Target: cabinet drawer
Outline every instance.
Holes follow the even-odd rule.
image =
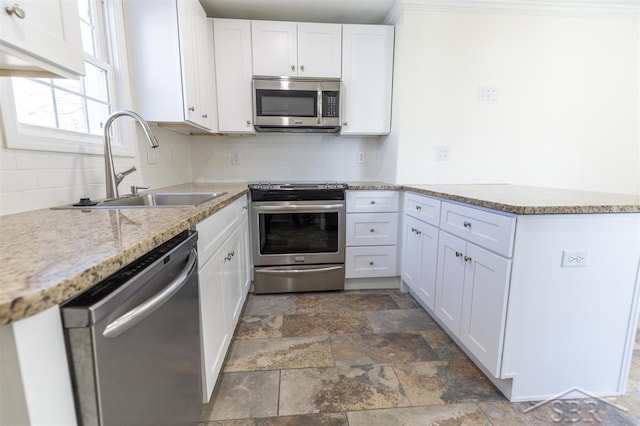
[[[397,212],[399,205],[399,195],[398,191],[381,191],[383,190],[365,191],[352,190],[350,191],[346,191],[346,213],[390,212]]]
[[[369,214],[362,213],[358,214],[346,214],[346,246],[394,245],[397,243],[397,236],[398,220],[397,213],[371,213]]]
[[[452,234],[463,238],[504,256],[511,257],[512,254],[516,220],[515,217],[499,214],[446,202],[442,202],[440,228]]]
[[[355,247],[346,247],[345,270],[345,278],[389,277],[398,275],[396,266],[397,256],[397,246],[391,246]]]
[[[196,229],[199,233],[198,238],[198,257],[200,267],[204,266],[205,263],[231,234],[246,213],[246,209],[241,208],[247,205],[247,201],[246,196],[235,201],[231,204],[196,225]]]
[[[404,213],[408,215],[435,226],[439,226],[440,221],[441,201],[437,199],[413,193],[406,193],[405,196],[404,209]]]

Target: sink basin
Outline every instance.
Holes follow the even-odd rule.
[[[64,209],[110,209],[133,208],[148,208],[171,207],[192,207],[215,199],[226,194],[226,192],[186,193],[167,193],[153,192],[144,194],[126,196],[119,198],[99,202],[95,205],[81,206],[64,206],[59,208]]]

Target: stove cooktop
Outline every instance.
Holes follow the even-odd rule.
[[[347,187],[347,183],[328,182],[273,183],[261,183],[249,184],[252,202],[263,201],[310,201],[333,200],[344,200]]]
[[[329,182],[312,182],[290,183],[275,183],[267,182],[269,183],[258,182],[260,183],[249,184],[249,189],[270,190],[306,190],[347,189],[347,183]]]

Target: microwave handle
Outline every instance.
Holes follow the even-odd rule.
[[[317,123],[318,125],[322,124],[322,115],[323,113],[322,108],[323,88],[321,83],[318,83],[317,94]]]

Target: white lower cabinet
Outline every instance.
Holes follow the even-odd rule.
[[[247,202],[246,197],[236,201],[195,226],[199,233],[198,241],[202,363],[203,402],[208,403],[229,346],[247,294],[249,276]]]
[[[398,207],[399,195],[397,191],[374,190],[373,191],[349,190],[346,194],[346,239],[345,262],[345,275],[346,279],[359,278],[377,278],[397,276]]]
[[[437,255],[438,247],[438,228],[427,224],[405,215],[403,241],[402,276],[402,280],[414,291],[416,296],[428,307],[433,310],[435,306],[436,274]]]
[[[450,331],[455,334],[482,364],[497,378],[500,373],[500,359],[504,333],[507,296],[511,261],[440,230],[440,240],[438,252],[437,292],[435,313]]]
[[[465,277],[462,304],[462,310],[461,325],[459,337],[464,344],[487,369],[496,377],[500,376],[500,371],[509,284],[511,261],[474,245],[468,242],[466,253]]]

